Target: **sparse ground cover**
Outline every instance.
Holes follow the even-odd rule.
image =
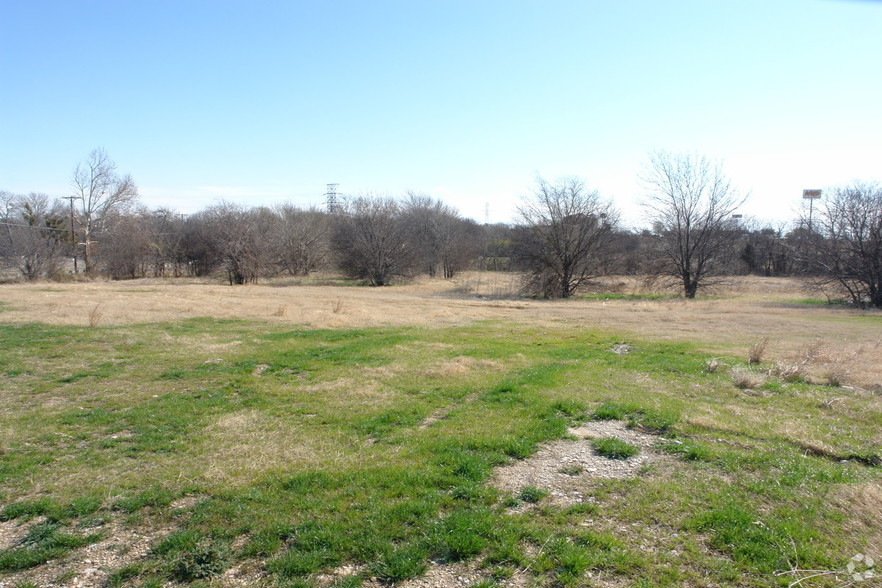
[[[880,315],[792,303],[799,295],[740,292],[688,307],[669,299],[554,302],[478,298],[464,291],[440,292],[423,285],[379,291],[351,287],[225,288],[195,285],[105,283],[5,287],[0,293],[0,585],[161,585],[402,586],[787,585],[813,570],[833,572],[801,585],[840,584],[852,555],[882,556],[882,398],[876,377]],[[743,323],[778,313],[781,331],[745,332]],[[749,350],[764,336],[773,337],[758,365],[748,365]],[[833,354],[840,354],[838,381],[823,373]],[[151,306],[165,300],[169,315],[151,321]],[[89,327],[89,315],[98,303],[104,308],[98,325]],[[681,322],[692,307],[698,324],[689,332]],[[758,375],[742,387],[739,369]],[[600,445],[611,446],[614,459],[601,455]],[[35,316],[51,304],[58,313]]]

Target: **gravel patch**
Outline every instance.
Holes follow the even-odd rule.
[[[107,579],[112,572],[145,556],[158,537],[167,534],[171,529],[134,530],[124,526],[120,521],[113,519],[103,525],[83,530],[83,532],[104,532],[106,538],[85,547],[72,551],[64,557],[24,571],[9,574],[0,579],[0,588],[12,588],[28,582],[41,587],[83,588],[106,585]],[[14,532],[22,537],[33,524],[37,524],[39,520],[35,519],[19,526]],[[16,521],[9,521],[1,526],[5,528]],[[0,531],[0,539],[4,536]]]
[[[605,478],[626,478],[635,476],[645,467],[659,460],[661,456],[652,450],[658,437],[628,428],[621,421],[593,421],[569,430],[569,434],[577,439],[563,439],[546,444],[531,457],[497,469],[490,483],[504,492],[517,494],[524,488],[530,486],[549,491],[548,499],[552,504],[564,506],[580,503],[587,500],[584,491],[586,483],[592,479]],[[610,459],[596,454],[591,444],[592,438],[614,437],[640,448],[640,453],[626,460]]]

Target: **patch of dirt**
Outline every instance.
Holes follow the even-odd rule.
[[[255,561],[241,562],[226,570],[222,576],[222,581],[217,585],[230,587],[235,586],[247,586],[251,587],[260,586],[269,586],[274,584],[269,583],[262,563]]]
[[[550,504],[562,506],[577,504],[591,498],[585,496],[586,481],[599,478],[625,478],[635,476],[645,467],[663,458],[651,449],[658,437],[627,428],[622,421],[593,421],[568,431],[576,440],[566,439],[553,442],[546,445],[531,457],[497,469],[490,483],[503,491],[518,494],[524,487],[531,486],[548,491]],[[639,448],[641,453],[626,460],[610,459],[596,454],[591,444],[592,438],[615,437]]]
[[[491,579],[486,571],[479,569],[477,563],[453,563],[443,564],[431,563],[425,574],[418,578],[409,579],[397,584],[396,588],[466,588],[482,581]],[[524,588],[528,586],[530,578],[528,574],[518,572],[510,578],[495,581],[497,586],[509,588]],[[362,584],[367,588],[383,588],[387,585],[371,580]]]
[[[186,495],[170,503],[170,508],[177,510],[191,510],[205,497],[198,495]]]
[[[29,528],[34,524],[45,522],[45,517],[41,517],[24,523],[18,520],[0,521],[0,550],[7,549],[17,544],[27,533]]]
[[[28,582],[41,587],[81,588],[106,585],[109,575],[119,568],[128,565],[145,556],[158,538],[170,532],[171,528],[130,529],[115,517],[100,525],[81,530],[85,533],[103,533],[105,538],[95,543],[73,551],[63,557],[24,571],[4,575],[0,582],[0,588],[12,588]],[[22,523],[14,520],[0,524],[0,540],[4,547],[9,547],[32,526],[45,520],[41,518]],[[5,542],[12,538],[12,543]]]

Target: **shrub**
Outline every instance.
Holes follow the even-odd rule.
[[[721,368],[725,366],[725,364],[719,360],[715,358],[709,358],[705,363],[705,372],[711,374],[715,373]]]
[[[734,385],[740,389],[750,389],[762,386],[766,382],[762,375],[752,371],[748,368],[738,366],[732,369],[730,372]]]
[[[752,365],[762,363],[764,353],[769,340],[768,337],[763,337],[752,345],[749,350],[748,357],[748,364]]]

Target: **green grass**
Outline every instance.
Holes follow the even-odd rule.
[[[526,486],[521,491],[518,496],[521,501],[529,503],[538,503],[543,498],[548,495],[549,491],[533,486]]]
[[[639,448],[619,439],[611,437],[592,439],[591,443],[594,450],[597,454],[610,459],[625,460],[638,454]]]
[[[148,556],[114,570],[109,585],[161,585],[167,582],[203,585],[236,564],[256,565],[280,585],[315,586],[317,575],[348,564],[361,571],[339,583],[354,587],[370,576],[391,584],[422,575],[431,562],[478,561],[487,586],[525,569],[542,585],[576,586],[590,584],[587,574],[625,585],[782,585],[773,573],[797,560],[803,567],[836,567],[864,547],[851,513],[839,511],[827,498],[839,488],[881,478],[873,461],[807,454],[787,423],[800,423],[801,433],[839,456],[873,456],[879,452],[873,440],[882,418],[871,396],[838,389],[835,411],[822,401],[830,391],[804,383],[780,384],[767,396],[740,396],[727,374],[705,372],[706,357],[688,345],[629,340],[629,354],[610,353],[622,337],[563,325],[540,330],[499,321],[435,329],[292,330],[258,322],[194,319],[174,323],[90,329],[39,325],[0,325],[0,499],[0,520],[21,527],[23,539],[0,552],[0,581],[66,555],[108,534],[110,521],[154,537]],[[543,442],[567,436],[567,429],[588,419],[624,421],[633,428],[659,436],[657,451],[671,455],[676,466],[624,480],[599,480],[577,467],[564,472],[583,485],[584,503],[556,507],[539,484],[513,497],[488,484],[495,467],[530,457]],[[509,507],[531,502],[529,513]]]
[[[31,568],[56,558],[62,557],[70,551],[96,542],[102,538],[100,533],[80,534],[65,532],[61,524],[54,522],[47,521],[31,525],[23,538],[18,541],[17,545],[0,551],[0,571],[14,572]]]
[[[637,427],[653,433],[670,433],[679,417],[672,409],[666,409],[644,408],[634,403],[605,400],[591,415],[594,420],[626,420],[629,427]]]
[[[826,299],[810,298],[804,298],[788,301],[796,304],[816,306],[820,306],[824,305],[831,306],[843,306],[844,302],[841,300]]]

